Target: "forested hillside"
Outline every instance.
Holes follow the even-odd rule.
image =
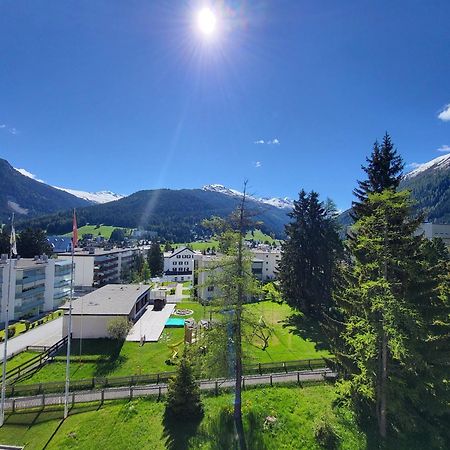
[[[200,225],[201,221],[214,215],[224,217],[229,215],[236,207],[241,199],[214,192],[210,192],[199,189],[190,190],[186,189],[181,190],[160,189],[140,191],[118,201],[77,209],[78,226],[82,226],[86,224],[101,224],[132,228],[139,227],[152,231],[156,231],[158,235],[166,239],[179,242],[187,242],[200,236],[202,232]],[[249,200],[247,204],[248,209],[253,212],[255,221],[261,221],[260,229],[266,233],[281,239],[284,232],[284,224],[288,222],[287,210],[265,205]],[[62,234],[70,231],[72,226],[72,217],[70,211],[49,215],[18,224],[22,226],[28,225],[45,229],[50,234]]]
[[[17,217],[31,217],[68,209],[72,207],[80,207],[88,205],[89,202],[30,178],[23,175],[16,170],[4,159],[0,159],[0,223],[7,221],[13,211]]]

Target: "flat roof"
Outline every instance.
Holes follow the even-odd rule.
[[[122,284],[109,284],[90,293],[82,297],[76,299],[72,301],[72,315],[128,315],[139,298],[150,290],[150,286],[146,285],[134,284],[120,285]],[[62,307],[67,315],[69,306],[67,301]]]
[[[98,248],[95,248],[95,253],[91,253],[88,251],[83,250],[79,251],[75,250],[74,255],[75,257],[80,256],[89,256],[93,257],[101,255],[105,255],[125,252],[132,251],[136,251],[139,249],[135,247],[133,248],[129,247],[131,248],[115,248],[110,250],[106,250]],[[71,252],[58,252],[57,254],[61,256],[71,256]]]

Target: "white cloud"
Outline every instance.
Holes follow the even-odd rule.
[[[445,153],[450,152],[450,146],[448,145],[443,145],[436,150],[439,152],[443,152]]]
[[[279,145],[280,143],[279,139],[277,138],[273,138],[275,139],[270,139],[266,141],[262,139],[261,139],[254,141],[254,144],[261,145],[265,145],[263,144],[270,145]]]
[[[450,121],[450,104],[447,104],[438,115],[438,118],[443,121],[448,122],[446,121]]]
[[[262,165],[261,161],[256,161],[255,166],[257,168],[261,167]]]
[[[415,169],[423,165],[422,164],[422,163],[413,162],[409,164],[408,163],[407,168]]]
[[[18,172],[25,176],[40,182],[43,183],[45,182],[41,179],[37,178],[38,177],[34,174],[30,172],[25,169],[21,168],[15,168]]]
[[[18,130],[16,128],[7,126],[7,124],[1,123],[0,125],[0,129],[3,129],[14,135],[16,135],[18,134]]]

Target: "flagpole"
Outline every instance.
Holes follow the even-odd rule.
[[[74,249],[76,244],[75,239],[75,231],[76,226],[75,221],[75,208],[73,212],[74,216],[71,255],[71,275],[70,286],[69,309],[68,325],[67,346],[66,371],[65,389],[64,408],[64,419],[68,418],[69,406],[69,398],[70,376],[70,357],[71,345],[72,323],[72,308],[73,290],[74,272],[73,274],[74,266]]]
[[[2,383],[1,390],[0,413],[0,427],[4,425],[5,407],[6,383],[7,348],[9,325],[9,308],[11,288],[12,268],[13,260],[12,262],[13,245],[15,246],[14,215],[12,212],[11,225],[11,236],[10,240],[9,263],[9,270],[8,283],[7,296],[6,309],[5,332],[4,347],[2,369]]]

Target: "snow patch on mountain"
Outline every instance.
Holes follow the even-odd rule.
[[[267,204],[278,208],[285,209],[290,208],[288,209],[293,209],[293,201],[286,197],[284,198],[268,198],[264,197],[260,198],[248,195],[247,197],[251,199],[260,203]],[[206,191],[217,192],[222,194],[231,196],[236,197],[241,197],[244,195],[242,192],[232,189],[226,187],[220,184],[210,184],[202,187],[202,189]]]
[[[105,203],[121,199],[124,195],[113,193],[115,192],[107,191],[89,192],[53,186],[51,186],[59,190],[64,191],[77,197],[83,199],[92,203],[98,204]],[[46,183],[40,179],[34,174],[25,169],[21,168],[13,168],[17,171],[23,175],[42,183]]]
[[[409,179],[414,177],[420,174],[429,169],[437,170],[444,169],[450,167],[450,153],[436,158],[428,162],[421,164],[409,173],[405,175],[405,179]]]
[[[115,192],[108,191],[88,192],[77,190],[53,186],[57,189],[64,191],[82,199],[86,200],[93,203],[100,204],[118,200],[125,197],[124,195],[113,193]]]

